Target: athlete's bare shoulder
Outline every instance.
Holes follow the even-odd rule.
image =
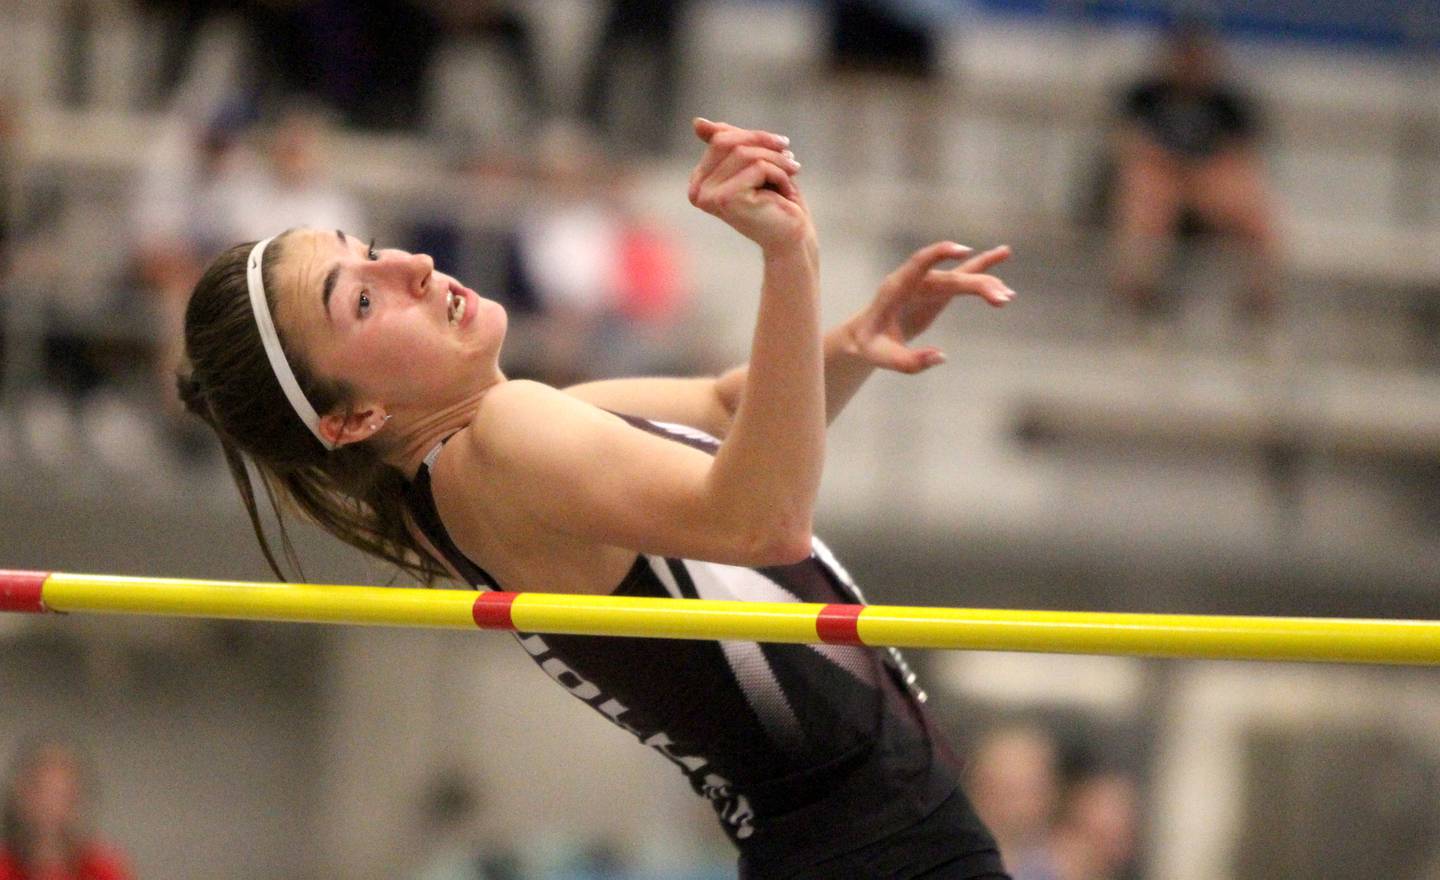
[[[466,457],[477,463],[500,465],[520,458],[529,459],[542,450],[560,453],[578,451],[573,448],[599,430],[612,430],[611,423],[619,424],[619,420],[603,410],[542,382],[527,380],[506,380],[487,391],[476,408],[470,422],[456,437]]]

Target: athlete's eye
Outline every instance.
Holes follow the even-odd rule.
[[[371,302],[370,297],[367,291],[362,290],[358,296],[357,305],[357,317],[363,318],[369,313],[371,306]]]

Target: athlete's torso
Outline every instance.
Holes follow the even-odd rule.
[[[726,831],[742,850],[782,853],[833,845],[837,835],[878,836],[918,820],[955,789],[955,775],[933,733],[918,692],[899,652],[844,646],[615,638],[520,633],[520,645],[561,686],[678,766],[697,792],[710,799]],[[782,602],[853,603],[864,601],[844,570],[817,538],[811,557],[794,565],[754,568],[639,554],[614,595]],[[423,533],[473,587],[500,589],[500,585],[455,546],[439,517],[430,488],[429,473],[438,445],[410,488],[409,507]],[[713,452],[718,442],[698,431],[621,416],[634,427]]]

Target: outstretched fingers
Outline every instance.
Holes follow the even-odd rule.
[[[1014,252],[1009,245],[1001,245],[974,255],[967,259],[958,267],[958,271],[973,273],[983,273],[1009,258]]]
[[[950,241],[941,241],[923,247],[916,251],[890,275],[888,282],[898,290],[905,290],[921,283],[929,272],[939,263],[948,260],[964,259],[974,253],[973,248]]]
[[[707,144],[712,142],[716,136],[723,134],[737,136],[741,142],[749,140],[778,149],[788,148],[790,142],[788,137],[761,130],[744,129],[727,123],[711,121],[702,117],[697,117],[691,122],[698,137]]]
[[[986,274],[964,273],[957,270],[933,272],[926,280],[924,286],[926,294],[933,297],[948,298],[967,295],[978,296],[991,305],[998,307],[1006,305],[1014,299],[1016,293],[996,276]]]
[[[1002,306],[1014,299],[1016,293],[997,277],[985,272],[1010,257],[1012,252],[1008,246],[999,246],[973,256],[954,269],[930,271],[925,277],[922,285],[926,295],[946,298],[962,295],[972,295],[979,296],[993,306]]]

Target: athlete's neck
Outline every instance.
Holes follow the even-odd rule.
[[[425,457],[436,444],[470,425],[486,393],[509,380],[497,373],[495,380],[467,397],[439,409],[423,412],[406,412],[403,407],[396,410],[392,425],[393,435],[381,453],[382,460],[410,478],[415,476]]]

